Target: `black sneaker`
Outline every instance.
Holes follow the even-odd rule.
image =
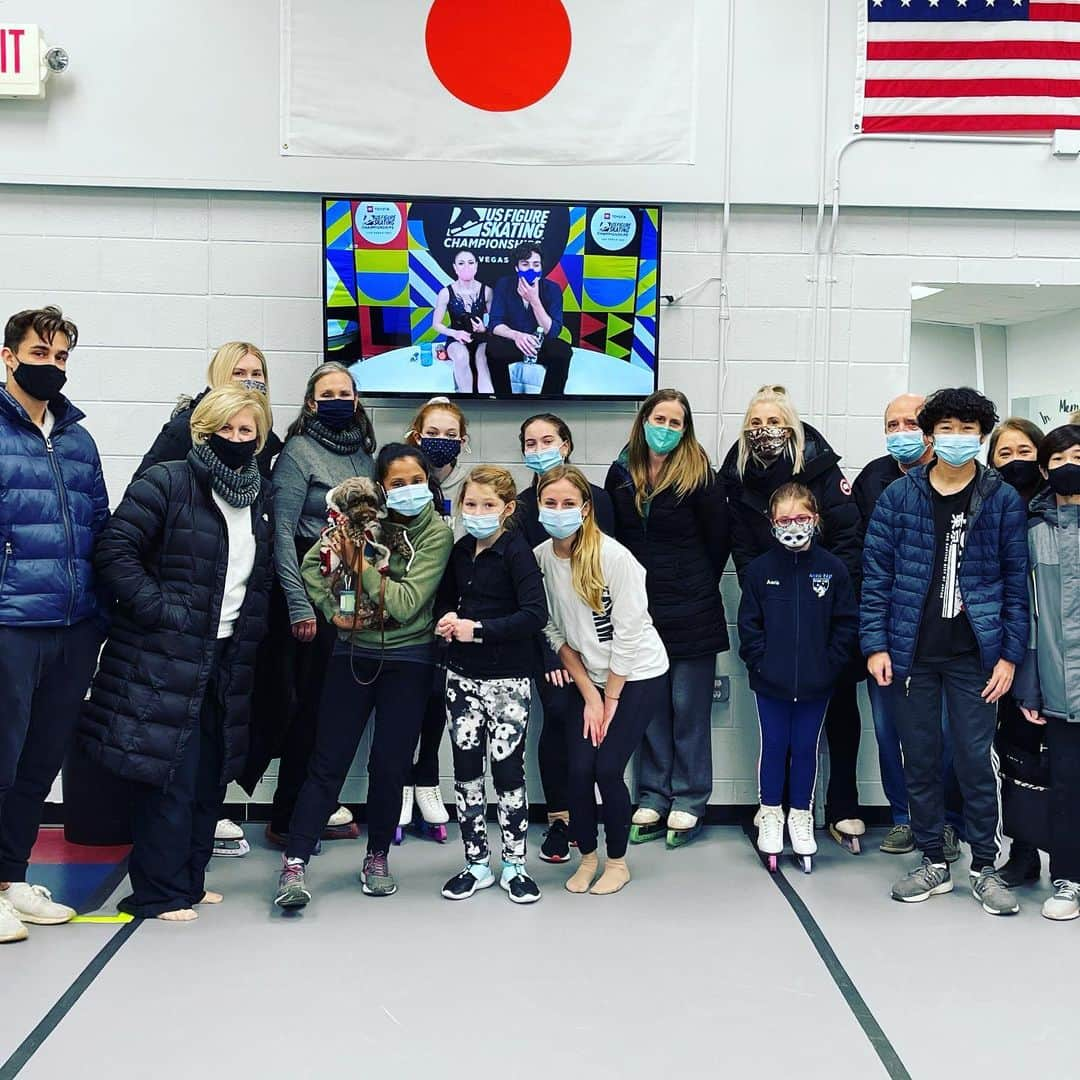
[[[452,900],[459,900],[471,897],[477,890],[486,889],[495,884],[495,877],[488,863],[473,863],[468,865],[445,884],[441,892],[442,897]]]
[[[516,904],[531,904],[541,899],[541,893],[535,881],[529,876],[523,864],[512,864],[504,863],[500,881],[500,887],[507,892],[509,899]]]
[[[560,819],[555,819],[545,833],[539,856],[542,861],[556,864],[569,862],[569,849],[568,828],[566,823]]]
[[[1041,857],[1037,849],[1032,849],[1014,842],[1007,863],[997,872],[1008,888],[1015,888],[1030,883],[1036,882],[1040,879],[1042,866]]]

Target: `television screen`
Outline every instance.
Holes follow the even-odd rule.
[[[324,198],[324,257],[325,356],[349,365],[363,394],[371,395],[511,397],[641,399],[657,389],[660,207],[476,199],[357,196]]]

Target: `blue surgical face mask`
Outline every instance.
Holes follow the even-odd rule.
[[[898,462],[903,465],[910,465],[919,460],[925,452],[927,447],[922,431],[903,431],[889,434],[886,438],[886,447],[889,454]]]
[[[675,429],[646,422],[644,426],[645,439],[650,449],[657,454],[666,454],[673,450],[680,442],[683,434],[682,430]]]
[[[958,468],[973,460],[979,453],[981,446],[981,436],[972,434],[943,434],[934,436],[934,447],[937,457],[948,465]]]
[[[498,531],[502,523],[500,513],[476,514],[462,513],[462,519],[463,525],[467,532],[477,539],[482,540],[488,538]]]
[[[404,517],[413,517],[417,515],[434,499],[430,488],[426,482],[388,489],[386,493],[386,503],[387,507]]]
[[[532,451],[524,453],[524,463],[531,470],[540,475],[548,471],[563,462],[560,443],[560,446],[546,448],[539,451]]]
[[[583,522],[582,509],[578,507],[573,507],[563,510],[558,510],[545,507],[540,507],[539,512],[539,522],[551,537],[555,539],[565,539],[570,537],[582,527]]]

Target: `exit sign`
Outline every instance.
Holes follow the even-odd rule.
[[[0,23],[0,97],[43,97],[47,69],[43,63],[40,28],[36,25]]]

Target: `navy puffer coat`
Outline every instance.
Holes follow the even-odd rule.
[[[213,500],[208,469],[192,454],[186,461],[157,464],[130,486],[98,545],[96,564],[103,585],[114,598],[111,629],[80,725],[80,740],[88,755],[121,777],[165,789],[171,781],[183,746],[196,732],[214,653],[228,560],[227,523]],[[239,776],[248,753],[250,709],[256,648],[266,629],[270,576],[271,526],[264,509],[270,504],[262,491],[250,509],[256,545],[255,561],[226,658],[227,672],[219,682],[225,711],[223,784]]]
[[[907,678],[912,666],[933,571],[936,546],[933,506],[927,466],[919,466],[889,486],[879,499],[867,529],[863,557],[863,584],[860,615],[860,645],[865,656],[888,651],[895,679]],[[1027,545],[1027,511],[1022,497],[993,470],[979,465],[969,511],[967,535],[959,569],[959,585],[963,604],[978,643],[982,665],[988,673],[1001,658],[1018,664],[1025,656],[1028,632]]]
[[[61,395],[48,404],[55,422],[48,439],[11,395],[0,385],[0,625],[24,627],[67,627],[99,614],[92,559],[95,540],[108,521],[108,501],[98,450],[91,436],[79,423],[85,415]]]

